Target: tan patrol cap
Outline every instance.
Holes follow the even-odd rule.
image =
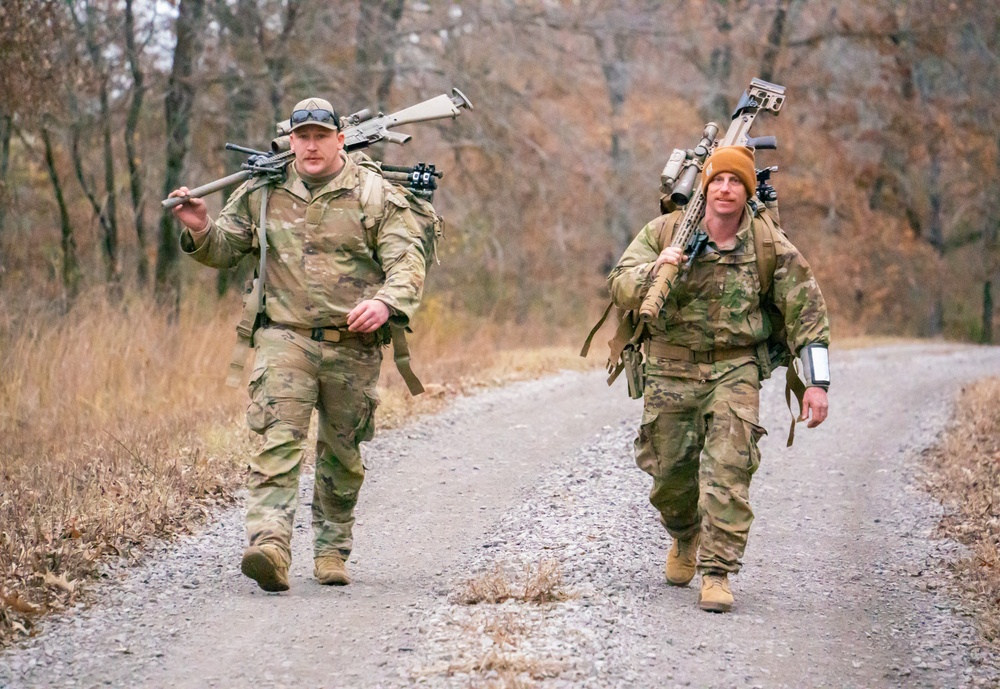
[[[289,131],[293,131],[299,127],[307,125],[315,125],[327,128],[335,131],[339,130],[339,117],[330,102],[324,99],[316,97],[311,97],[298,102],[294,107],[289,121],[290,127]]]

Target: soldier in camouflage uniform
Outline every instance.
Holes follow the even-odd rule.
[[[701,228],[710,238],[705,249],[673,287],[646,341],[645,406],[635,450],[637,465],[654,478],[650,499],[673,540],[665,565],[668,584],[686,586],[697,570],[703,575],[698,605],[708,611],[727,612],[734,603],[727,576],[739,571],[753,515],[749,502],[749,483],[761,460],[757,444],[765,431],[758,423],[760,376],[757,363],[758,345],[769,338],[769,324],[761,309],[753,231],[761,231],[746,201],[755,193],[756,178],[752,151],[741,146],[719,148],[706,162],[702,181],[706,194],[706,212]],[[805,258],[781,233],[775,233],[777,261],[773,277],[772,298],[785,320],[789,347],[795,355],[807,350],[825,356],[830,337],[825,302]],[[613,301],[620,309],[638,309],[659,267],[665,263],[679,264],[685,258],[666,235],[677,219],[663,215],[642,228],[608,277]],[[807,382],[802,414],[811,429],[826,419],[828,404],[825,386]]]
[[[287,591],[293,519],[298,500],[298,477],[312,411],[316,408],[319,421],[312,516],[316,578],[323,584],[349,584],[345,563],[352,549],[353,512],[365,472],[358,445],[373,437],[382,344],[388,319],[404,326],[419,306],[425,275],[425,258],[421,232],[405,198],[382,179],[385,203],[381,221],[367,233],[362,221],[361,191],[370,171],[362,168],[346,155],[339,119],[328,100],[310,97],[296,105],[291,116],[291,147],[296,156],[283,182],[262,185],[252,180],[235,192],[216,221],[209,219],[203,201],[193,198],[173,210],[185,227],[180,239],[183,251],[206,266],[225,268],[237,264],[245,254],[257,252],[256,233],[261,194],[268,193],[266,220],[267,256],[262,324],[253,337],[257,358],[248,384],[251,400],[247,413],[248,426],[263,437],[259,451],[251,460],[247,520],[249,545],[242,559],[242,571],[267,591]],[[170,196],[187,196],[188,189],[180,188]]]

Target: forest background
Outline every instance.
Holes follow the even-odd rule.
[[[4,0],[0,7],[0,425],[0,633],[29,632],[34,613],[67,605],[80,593],[75,582],[108,553],[128,556],[145,538],[182,528],[208,501],[229,499],[247,448],[232,432],[246,394],[222,387],[249,262],[217,274],[179,256],[177,223],[158,204],[176,186],[201,184],[235,171],[243,158],[222,148],[227,141],[264,150],[294,103],[306,95],[326,95],[343,114],[367,108],[389,112],[459,87],[476,106],[455,120],[404,127],[415,139],[405,147],[378,146],[370,153],[395,165],[430,161],[446,173],[434,202],[448,224],[416,323],[415,366],[436,393],[564,361],[549,346],[579,344],[606,301],[605,275],[636,232],[657,214],[659,173],[672,149],[694,147],[707,120],[727,126],[732,108],[753,76],[783,84],[788,98],[779,117],[761,116],[753,132],[778,136],[779,151],[760,153],[757,165],[776,165],[782,224],[813,265],[831,310],[834,340],[859,335],[943,336],[975,342],[993,341],[993,288],[1000,273],[1000,107],[1000,6],[992,0],[809,0],[484,0],[464,2],[272,0]],[[399,380],[388,378],[382,421],[414,410],[401,400]]]

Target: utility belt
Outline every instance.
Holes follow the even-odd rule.
[[[331,327],[321,328],[301,328],[274,322],[266,317],[262,317],[261,328],[276,328],[290,331],[317,342],[334,343],[353,341],[364,346],[377,346],[388,342],[386,337],[384,343],[379,331],[368,333],[354,332],[344,328]]]
[[[698,351],[681,346],[668,344],[654,339],[646,340],[646,355],[656,357],[686,362],[694,364],[699,363],[709,364],[721,361],[731,360],[749,357],[755,357],[757,353],[757,347],[750,346]]]

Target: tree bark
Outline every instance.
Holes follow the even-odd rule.
[[[5,225],[7,210],[11,203],[11,197],[7,183],[10,155],[10,144],[13,128],[13,123],[11,115],[2,115],[0,119],[0,281],[2,281],[5,263],[2,242],[5,231]]]
[[[195,93],[194,84],[191,79],[198,50],[198,34],[204,10],[204,0],[180,0],[175,32],[177,39],[165,100],[165,117],[167,138],[164,183],[164,197],[178,187],[189,146],[190,121]],[[171,213],[163,213],[160,221],[159,244],[156,265],[156,294],[163,303],[172,303],[176,313],[179,308],[179,297],[178,264],[179,252],[177,224]]]
[[[385,111],[389,106],[390,93],[396,74],[396,34],[405,4],[403,0],[382,0],[375,2],[360,0],[360,15],[356,31],[354,95],[359,106]]]
[[[733,27],[728,2],[713,3],[713,10],[716,14],[715,21],[716,35],[713,39],[708,61],[702,70],[705,76],[707,92],[699,107],[699,113],[703,121],[723,121],[723,132],[731,111],[731,103],[729,91],[733,65],[733,52],[731,35]]]
[[[630,85],[630,77],[628,49],[629,37],[626,32],[616,31],[610,34],[597,34],[595,40],[610,107],[610,144],[609,153],[613,183],[606,208],[608,228],[619,253],[625,250],[632,238],[634,232],[629,211],[629,200],[625,194],[626,182],[631,168],[631,153],[628,147],[626,127],[624,121],[624,107]]]
[[[775,12],[768,35],[760,70],[760,78],[766,81],[774,83],[776,64],[783,46],[788,12],[793,0],[777,0]]]
[[[984,282],[983,293],[982,333],[982,344],[993,344],[993,316],[994,304],[991,290],[992,286],[992,282],[988,280]]]
[[[117,199],[112,142],[108,68],[102,52],[103,48],[96,34],[96,24],[98,20],[92,3],[86,3],[84,22],[77,23],[84,35],[86,46],[99,81],[98,92],[102,136],[105,192],[103,208],[98,204],[94,204],[95,211],[100,217],[104,235],[102,241],[105,264],[105,275],[107,282],[111,285],[113,294],[120,294],[120,275],[118,251]]]
[[[118,280],[116,279],[117,271],[116,251],[108,251],[116,246],[116,232],[109,227],[109,219],[107,206],[102,204],[97,195],[96,184],[92,179],[88,179],[83,164],[83,158],[80,148],[82,122],[76,121],[70,126],[71,144],[70,152],[76,177],[85,196],[90,204],[93,214],[97,218],[102,229],[102,253],[105,263],[105,279],[112,287],[113,292],[117,293]],[[115,239],[109,242],[109,237]]]
[[[140,119],[145,91],[144,74],[141,67],[139,53],[135,40],[134,16],[132,6],[133,0],[125,0],[125,32],[126,52],[132,78],[132,96],[127,117],[124,138],[129,175],[136,236],[138,247],[137,278],[140,286],[144,287],[148,284],[149,274],[149,262],[146,248],[147,244],[144,217],[144,203],[145,199],[144,184],[136,141],[136,133]]]
[[[272,41],[268,42],[262,22],[258,30],[258,42],[264,55],[270,79],[270,99],[274,123],[287,119],[289,113],[284,112],[284,78],[288,69],[288,60],[286,47],[292,39],[301,6],[301,0],[287,0],[281,31]]]
[[[75,238],[55,163],[53,149],[50,136],[47,127],[43,126],[41,130],[41,136],[43,141],[46,165],[53,188],[60,216],[61,234],[61,242],[63,258],[62,267],[62,280],[66,296],[67,307],[72,304],[78,294],[80,278],[80,271],[77,259]]]

